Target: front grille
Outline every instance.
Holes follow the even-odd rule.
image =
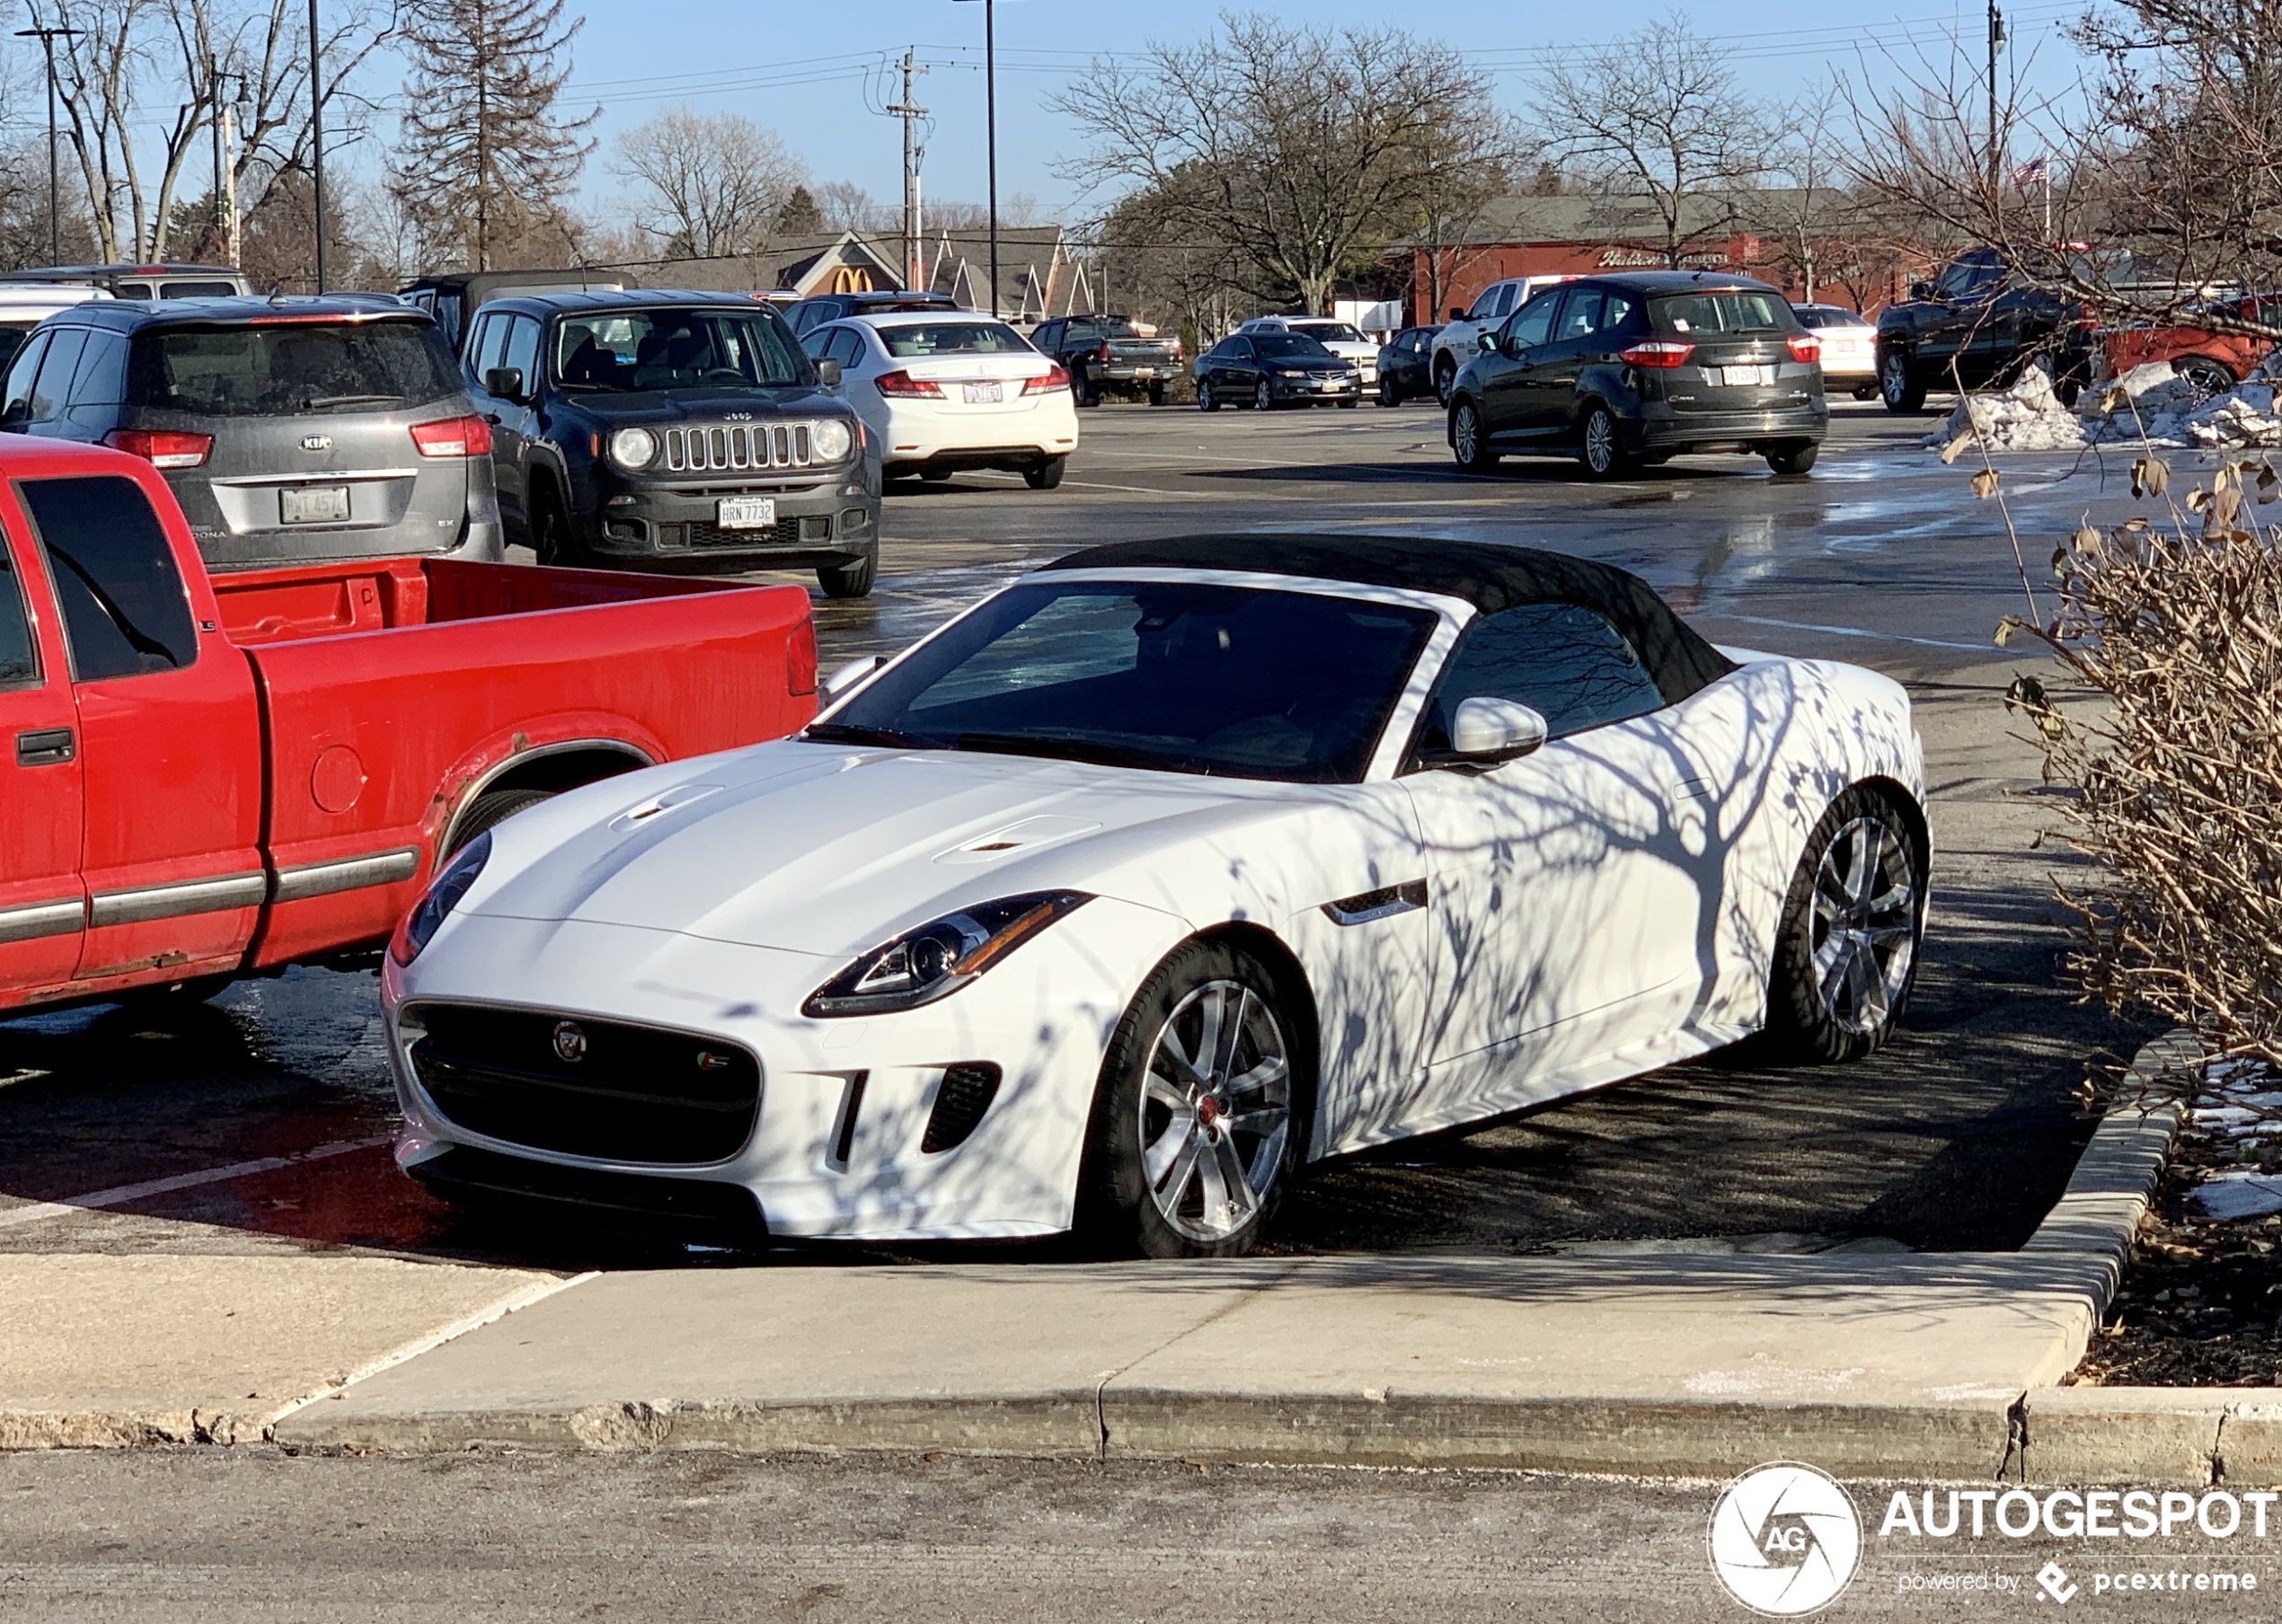
[[[709,1180],[631,1174],[562,1166],[457,1145],[410,1169],[411,1175],[448,1198],[467,1199],[500,1196],[577,1210],[581,1216],[606,1226],[619,1220],[636,1231],[668,1228],[730,1240],[765,1232],[765,1222],[754,1194],[741,1186]]]
[[[636,1163],[695,1165],[726,1161],[744,1147],[757,1113],[760,1084],[757,1063],[742,1048],[690,1034],[597,1019],[471,1006],[421,1004],[409,1011],[405,1019],[426,1029],[409,1052],[414,1072],[434,1107],[450,1122],[487,1137],[555,1152]]]
[[[687,525],[689,545],[704,547],[750,547],[765,545],[791,545],[805,541],[826,541],[831,538],[832,523],[828,515],[781,518],[772,531],[751,528],[725,529],[712,522],[693,522]]]
[[[807,423],[790,424],[740,424],[668,428],[664,433],[666,470],[675,472],[806,468],[811,462],[810,433]]]

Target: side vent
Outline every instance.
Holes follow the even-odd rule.
[[[970,1063],[947,1067],[920,1147],[924,1153],[935,1153],[956,1147],[970,1135],[994,1100],[1003,1078],[1000,1066],[987,1063]]]

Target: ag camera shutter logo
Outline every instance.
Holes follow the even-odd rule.
[[[1816,1612],[1840,1597],[1854,1575],[1861,1557],[1862,1532],[1859,1511],[1844,1487],[1819,1469],[1796,1462],[1777,1462],[1757,1467],[1728,1484],[1712,1510],[1708,1533],[1709,1557],[1714,1573],[1735,1601],[1766,1617],[1796,1617]]]

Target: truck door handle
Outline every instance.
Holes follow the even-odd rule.
[[[70,763],[75,757],[75,740],[72,729],[64,728],[20,732],[16,737],[16,759],[20,766],[30,767]]]

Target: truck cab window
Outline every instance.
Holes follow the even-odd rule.
[[[0,542],[0,689],[37,684],[40,675],[30,622],[21,587],[6,545]]]
[[[22,481],[16,488],[35,531],[61,611],[75,682],[89,682],[185,668],[196,661],[196,638],[183,584],[160,521],[139,485],[131,479],[112,475]]]

